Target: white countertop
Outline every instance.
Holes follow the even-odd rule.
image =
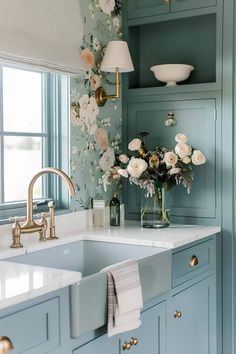
[[[11,241],[11,235],[0,234],[0,259],[2,260],[19,255],[33,252],[47,248],[53,247],[72,242],[82,240],[90,240],[141,245],[173,249],[178,247],[220,232],[220,227],[216,226],[176,225],[163,229],[149,229],[141,228],[139,222],[128,222],[124,225],[119,227],[99,228],[86,228],[68,231],[58,231],[57,235],[60,239],[53,241],[39,242],[37,234],[22,235],[21,237],[24,247],[19,249],[13,249],[9,248]],[[80,272],[75,272],[35,266],[18,264],[4,261],[0,261],[0,309],[19,303],[70,285],[77,282],[82,278]]]

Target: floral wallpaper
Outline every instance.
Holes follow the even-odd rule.
[[[100,64],[108,42],[111,40],[121,39],[122,35],[121,30],[121,0],[81,0],[81,6],[84,23],[84,35],[83,44],[81,48],[81,57],[87,70],[85,74],[76,78],[71,78],[71,172],[71,176],[77,191],[75,198],[72,200],[71,209],[75,211],[91,207],[91,199],[94,197],[109,200],[113,191],[120,188],[119,184],[108,185],[107,191],[104,191],[102,176],[107,173],[114,164],[115,158],[115,154],[119,153],[121,144],[121,100],[107,101],[104,107],[98,107],[94,97],[95,90],[100,86],[104,87],[108,94],[112,94],[115,89],[114,83],[115,79],[114,74],[105,73],[100,70]],[[114,176],[117,172],[114,169]]]

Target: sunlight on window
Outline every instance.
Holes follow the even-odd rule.
[[[8,137],[10,136],[4,138],[4,170],[5,192],[5,202],[11,202],[26,199],[27,193],[27,188],[30,181],[34,174],[38,172],[42,167],[42,139],[37,137]],[[34,198],[38,198],[42,197],[42,182],[40,178],[36,183],[34,187]]]
[[[20,132],[42,132],[42,75],[39,73],[5,67],[3,69],[3,105],[4,129],[5,131]]]

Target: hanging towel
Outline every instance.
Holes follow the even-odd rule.
[[[101,271],[106,271],[108,278],[108,319],[107,328],[109,337],[119,333],[131,330],[139,327],[141,323],[140,316],[140,311],[143,306],[142,292],[141,288],[138,264],[135,260],[129,260],[105,268]]]

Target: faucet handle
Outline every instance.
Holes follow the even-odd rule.
[[[46,241],[46,237],[47,223],[47,218],[46,220],[47,213],[42,213],[41,215],[42,217],[40,221],[39,222],[39,223],[42,227],[41,231],[39,233],[39,241],[44,241],[42,242]]]
[[[20,234],[21,236],[21,227],[19,221],[20,218],[16,217],[13,219],[15,220],[12,226],[12,245],[11,243],[10,248],[21,248],[24,246],[21,243]]]
[[[49,235],[48,240],[55,240],[59,238],[56,236],[55,227],[55,214],[54,210],[56,206],[56,203],[53,201],[51,201],[48,203],[50,218]]]
[[[14,217],[9,217],[8,220],[10,223],[15,223],[15,221],[22,222],[20,221],[25,221],[26,220],[26,216],[16,216]]]

